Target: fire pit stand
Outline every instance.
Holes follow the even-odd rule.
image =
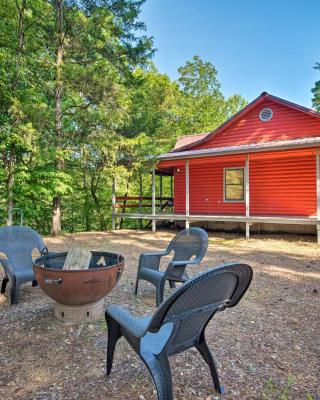
[[[54,310],[55,315],[57,319],[65,323],[71,323],[69,324],[80,323],[86,321],[92,321],[98,319],[101,315],[103,311],[104,307],[104,303],[103,299],[99,301],[92,304],[81,305],[79,306],[72,306],[61,304],[56,302]]]
[[[114,288],[121,276],[124,266],[124,260],[122,256],[114,253],[93,251],[89,269],[80,270],[66,270],[62,269],[68,252],[58,253],[51,253],[36,259],[33,266],[35,277],[43,291],[56,302],[55,309],[55,314],[58,319],[67,323],[76,323],[93,320],[99,318],[103,310],[103,298]]]

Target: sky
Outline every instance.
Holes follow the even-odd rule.
[[[147,25],[147,33],[153,37],[156,50],[154,61],[160,72],[168,74],[173,80],[178,77],[177,69],[184,64],[195,55],[199,55],[203,60],[212,62],[218,70],[218,78],[221,82],[223,95],[228,96],[238,93],[250,101],[264,91],[308,107],[312,105],[311,100],[312,96],[311,89],[316,81],[320,79],[320,72],[313,69],[316,62],[320,62],[320,0],[147,0],[142,9],[141,18]]]

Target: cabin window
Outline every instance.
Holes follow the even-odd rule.
[[[244,195],[245,191],[245,187],[244,168],[240,167],[235,168],[224,168],[224,202],[240,202],[246,200]]]

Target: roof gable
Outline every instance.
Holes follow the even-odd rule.
[[[320,136],[320,114],[312,110],[269,94],[265,92],[215,130],[209,134],[197,141],[175,149],[174,152],[181,151],[230,146],[251,144],[294,139],[308,137]],[[273,112],[273,116],[271,120],[266,122],[260,121],[259,114],[263,108],[271,108]]]

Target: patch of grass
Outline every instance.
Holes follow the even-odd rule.
[[[278,388],[272,379],[273,378],[269,378],[266,383],[262,395],[262,399],[265,400],[290,400],[289,395],[289,391],[291,387],[294,382],[294,378],[293,376],[289,376],[286,383],[282,386]]]
[[[98,320],[96,324],[98,328],[99,331],[107,331],[107,325],[105,319],[102,319]]]
[[[83,336],[83,340],[88,343],[91,343],[94,338],[88,334],[84,334]]]

